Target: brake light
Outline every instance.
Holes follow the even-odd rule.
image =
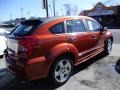
[[[15,51],[16,55],[18,51],[18,41],[13,39],[7,39],[6,43],[7,47],[8,48],[14,51]]]
[[[35,49],[37,45],[37,40],[29,38],[30,39],[26,38],[28,39],[22,40],[20,41],[19,52],[19,54],[26,55],[24,56],[28,56],[32,55],[32,54]]]
[[[20,45],[19,50],[23,52],[27,52],[28,49],[26,47],[22,46],[21,47]]]

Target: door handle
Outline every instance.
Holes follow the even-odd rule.
[[[96,35],[94,34],[89,36],[91,39],[96,39]]]
[[[71,37],[71,38],[66,39],[71,42],[76,41],[76,38],[75,37]]]
[[[97,37],[95,35],[91,35],[88,37],[92,38]]]
[[[96,35],[94,34],[91,36],[96,37]]]

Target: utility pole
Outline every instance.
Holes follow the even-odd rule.
[[[49,17],[48,8],[48,0],[46,0],[46,11],[47,17]]]
[[[48,8],[48,0],[42,0],[43,5],[43,9],[46,9],[46,16],[49,17]]]
[[[51,18],[52,16],[52,8],[50,4],[49,6],[51,13]]]
[[[12,19],[12,14],[9,14],[10,18],[11,21]]]
[[[23,8],[21,8],[21,18],[23,18]]]
[[[30,11],[27,12],[29,19],[30,17]]]
[[[64,15],[63,10],[64,9],[61,9],[62,15],[63,16]]]
[[[56,16],[55,13],[56,13],[55,10],[55,0],[53,0],[53,8],[54,16]]]

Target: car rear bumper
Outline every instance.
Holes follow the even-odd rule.
[[[48,70],[45,66],[46,64],[46,60],[44,56],[42,57],[35,58],[33,59],[27,60],[27,63],[24,65],[22,65],[18,62],[9,57],[6,57],[6,64],[8,68],[12,73],[13,74],[17,77],[18,77],[25,80],[34,80],[47,77],[47,74]]]

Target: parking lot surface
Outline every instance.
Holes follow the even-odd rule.
[[[78,66],[74,68],[74,71],[72,76],[68,81],[68,82],[63,85],[59,87],[55,87],[49,83],[45,80],[28,81],[24,81],[14,77],[8,70],[5,65],[4,60],[5,59],[1,59],[0,62],[0,90],[55,90],[53,89],[60,90],[120,90],[120,52],[119,54],[120,48],[120,40],[118,37],[120,36],[120,32],[119,29],[117,30],[110,29],[112,30],[109,30],[113,32],[114,40],[113,48],[111,53],[109,56],[105,56],[101,54]]]

